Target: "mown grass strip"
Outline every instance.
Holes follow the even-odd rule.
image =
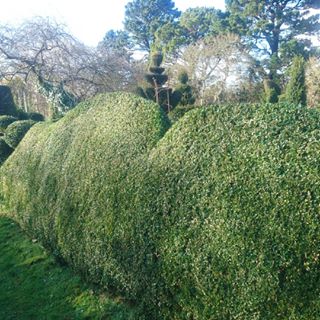
[[[112,299],[104,293],[86,284],[68,268],[57,264],[53,257],[48,254],[41,245],[27,237],[14,221],[0,216],[0,319],[4,320],[45,319],[108,319],[112,320],[137,319],[133,311],[119,299]]]

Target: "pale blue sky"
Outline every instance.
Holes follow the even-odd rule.
[[[45,16],[51,16],[68,25],[69,31],[80,40],[86,44],[94,46],[100,41],[109,29],[121,29],[124,16],[124,10],[125,4],[129,2],[128,0],[92,0],[88,1],[78,0],[8,0],[1,2],[0,23],[8,23],[13,24],[18,23],[25,19],[38,15]],[[175,0],[176,7],[183,11],[189,7],[206,6],[213,6],[220,9],[224,9],[224,0]]]

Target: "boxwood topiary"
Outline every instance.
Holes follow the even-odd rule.
[[[179,120],[181,118],[188,112],[198,107],[194,106],[195,105],[188,105],[184,106],[180,105],[180,107],[178,104],[178,106],[168,113],[168,117],[170,120],[172,124]]]
[[[320,112],[291,105],[269,105],[260,106],[228,106],[211,109],[190,111],[170,130],[150,156],[150,166],[143,186],[145,203],[144,209],[138,212],[145,212],[147,221],[161,217],[160,234],[156,242],[157,254],[161,260],[161,273],[163,284],[159,286],[158,297],[172,297],[158,301],[160,305],[167,306],[162,317],[166,319],[287,319],[316,319],[320,311],[319,297],[320,291],[320,263],[319,259],[320,229],[319,211],[320,205]]]
[[[23,120],[19,121],[16,121],[9,125],[6,130],[5,132],[4,139],[7,144],[12,148],[16,148],[19,143],[23,138],[28,131],[36,122],[31,120]]]
[[[34,127],[15,152],[1,168],[1,184],[2,204],[10,214],[43,243],[88,278],[125,296],[140,305],[146,319],[315,319],[320,312],[319,212],[320,204],[320,144],[320,115],[318,111],[290,105],[265,105],[223,106],[190,111],[163,136],[167,128],[167,120],[154,103],[128,94],[103,95],[81,104],[56,123],[51,124],[43,123]]]
[[[127,215],[124,206],[133,206],[137,187],[136,182],[139,177],[138,168],[145,163],[149,152],[164,134],[169,126],[169,121],[156,103],[125,93],[119,94],[102,95],[81,104],[56,123],[41,123],[34,127],[23,141],[2,173],[4,183],[9,190],[20,178],[22,182],[15,186],[14,195],[6,192],[5,201],[7,208],[14,209],[16,219],[46,246],[91,280],[113,289],[131,299],[136,299],[145,291],[145,287],[150,284],[150,275],[147,271],[152,261],[152,243],[147,243],[141,247],[144,235],[135,223],[136,217]],[[144,252],[151,252],[147,261]]]

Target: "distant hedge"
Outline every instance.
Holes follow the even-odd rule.
[[[19,120],[21,121],[16,121],[10,124],[5,131],[4,139],[7,144],[13,149],[17,147],[17,146],[23,138],[28,131],[36,122],[31,120]]]
[[[261,105],[228,106],[191,110],[165,134],[168,127],[166,118],[152,102],[126,94],[112,94],[100,96],[80,105],[54,124],[39,124],[31,130],[1,169],[1,182],[2,206],[25,228],[86,277],[125,296],[141,306],[146,319],[317,319],[320,312],[320,264],[319,260],[320,228],[319,212],[320,204],[320,115],[318,111],[290,105]]]

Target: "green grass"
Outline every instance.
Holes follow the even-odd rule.
[[[10,219],[0,216],[0,320],[47,319],[102,319],[119,320],[138,319],[133,310],[123,303],[120,299],[112,298],[106,294],[86,284],[68,268],[60,265],[36,241],[31,239]]]

